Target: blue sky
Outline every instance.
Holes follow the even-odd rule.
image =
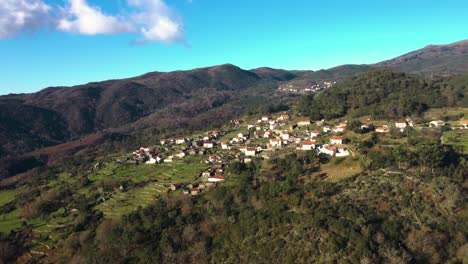
[[[167,71],[189,69],[227,63],[232,63],[246,69],[264,66],[277,68],[318,70],[344,64],[358,64],[379,62],[431,44],[445,44],[468,38],[468,1],[456,0],[437,1],[407,0],[316,1],[296,0],[285,1],[247,0],[172,0],[21,0],[35,6],[20,5],[17,0],[1,0],[0,7],[0,21],[0,94],[34,92],[49,86],[73,85],[108,79],[130,77],[153,71]],[[26,19],[18,22],[18,10],[27,14]]]

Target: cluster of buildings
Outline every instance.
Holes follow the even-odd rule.
[[[230,124],[232,128],[231,133],[228,137],[225,131],[209,131],[200,136],[189,138],[184,137],[161,139],[159,145],[149,148],[141,148],[133,152],[134,160],[140,163],[155,164],[166,162],[171,162],[175,159],[182,159],[189,155],[203,156],[202,162],[206,163],[208,168],[200,174],[195,183],[185,184],[173,184],[167,187],[172,190],[182,189],[185,194],[195,195],[214,187],[226,180],[224,176],[225,170],[230,162],[234,160],[245,163],[250,163],[255,157],[269,159],[275,150],[284,149],[303,151],[312,151],[334,157],[344,157],[355,154],[347,146],[347,140],[343,136],[348,126],[347,120],[334,126],[329,126],[325,124],[324,120],[315,122],[314,127],[320,130],[311,130],[312,121],[295,119],[288,114],[281,114],[275,118],[265,115],[253,120],[231,120]],[[388,133],[391,127],[387,125],[375,125],[371,122],[366,122],[361,125],[362,131],[374,131],[378,133]],[[408,127],[413,127],[414,123],[411,118],[395,121],[394,128],[403,131]],[[429,125],[434,127],[445,126],[445,121],[432,121]],[[468,129],[468,120],[461,120],[460,124],[462,128]]]
[[[327,89],[331,87],[336,84],[336,81],[325,81],[317,82],[312,81],[304,83],[290,82],[280,85],[278,88],[279,91],[285,93],[299,94],[314,93],[318,92],[322,90]]]

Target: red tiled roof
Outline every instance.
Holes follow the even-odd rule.
[[[303,145],[312,145],[316,144],[316,141],[303,141]]]
[[[329,139],[334,140],[343,140],[343,137],[341,136],[333,136]]]

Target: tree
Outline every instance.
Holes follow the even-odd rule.
[[[349,121],[347,125],[347,128],[352,131],[356,133],[362,133],[362,129],[361,128],[362,124],[358,119],[354,119],[350,121]]]

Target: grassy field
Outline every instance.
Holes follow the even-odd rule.
[[[131,165],[110,164],[98,171],[88,176],[88,178],[94,183],[98,182],[107,178],[120,179],[126,179],[136,183],[151,181],[156,181],[165,183],[184,182],[190,182],[197,178],[202,171],[208,167],[208,164],[200,163],[201,159],[200,157],[187,157],[182,160],[175,160],[171,163]]]
[[[320,173],[326,173],[328,178],[325,178],[325,181],[336,182],[350,177],[362,172],[363,170],[359,163],[358,159],[351,157],[344,158],[334,158],[327,164],[322,165]]]
[[[136,187],[126,191],[117,190],[113,193],[112,197],[96,206],[97,209],[101,211],[108,217],[118,217],[134,210],[139,206],[146,206],[155,201],[158,196],[165,194],[167,191],[163,184],[176,183],[190,183],[196,180],[203,171],[208,168],[208,165],[199,161],[203,160],[199,157],[188,157],[183,160],[175,160],[171,163],[153,164],[145,164],[134,166],[112,164],[91,175],[90,180],[96,183],[108,177],[118,179],[128,179],[135,183],[147,183],[140,187]]]
[[[40,226],[45,224],[45,222],[39,219],[34,219],[27,221],[22,219],[20,215],[20,210],[18,209],[6,214],[4,214],[0,215],[0,233],[7,233],[22,226],[23,222],[27,222],[27,224],[31,224],[35,226],[35,227]]]
[[[465,119],[468,118],[468,108],[433,108],[428,110],[428,111],[424,113],[424,117],[431,120],[437,120],[442,119],[447,116],[457,117],[461,115],[463,115]]]
[[[451,130],[453,131],[448,131],[443,134],[443,138],[444,144],[455,146],[458,146],[463,148],[465,153],[468,153],[468,130]]]
[[[125,192],[121,191],[116,192],[111,198],[104,202],[96,206],[96,210],[97,209],[103,212],[106,217],[119,217],[124,214],[126,214],[134,210],[139,206],[144,207],[155,201],[157,197],[166,193],[167,193],[167,189],[161,184],[155,183],[150,183],[145,186],[141,188],[136,188]]]
[[[14,200],[15,196],[18,192],[18,190],[4,190],[0,191],[0,206],[2,206]]]

